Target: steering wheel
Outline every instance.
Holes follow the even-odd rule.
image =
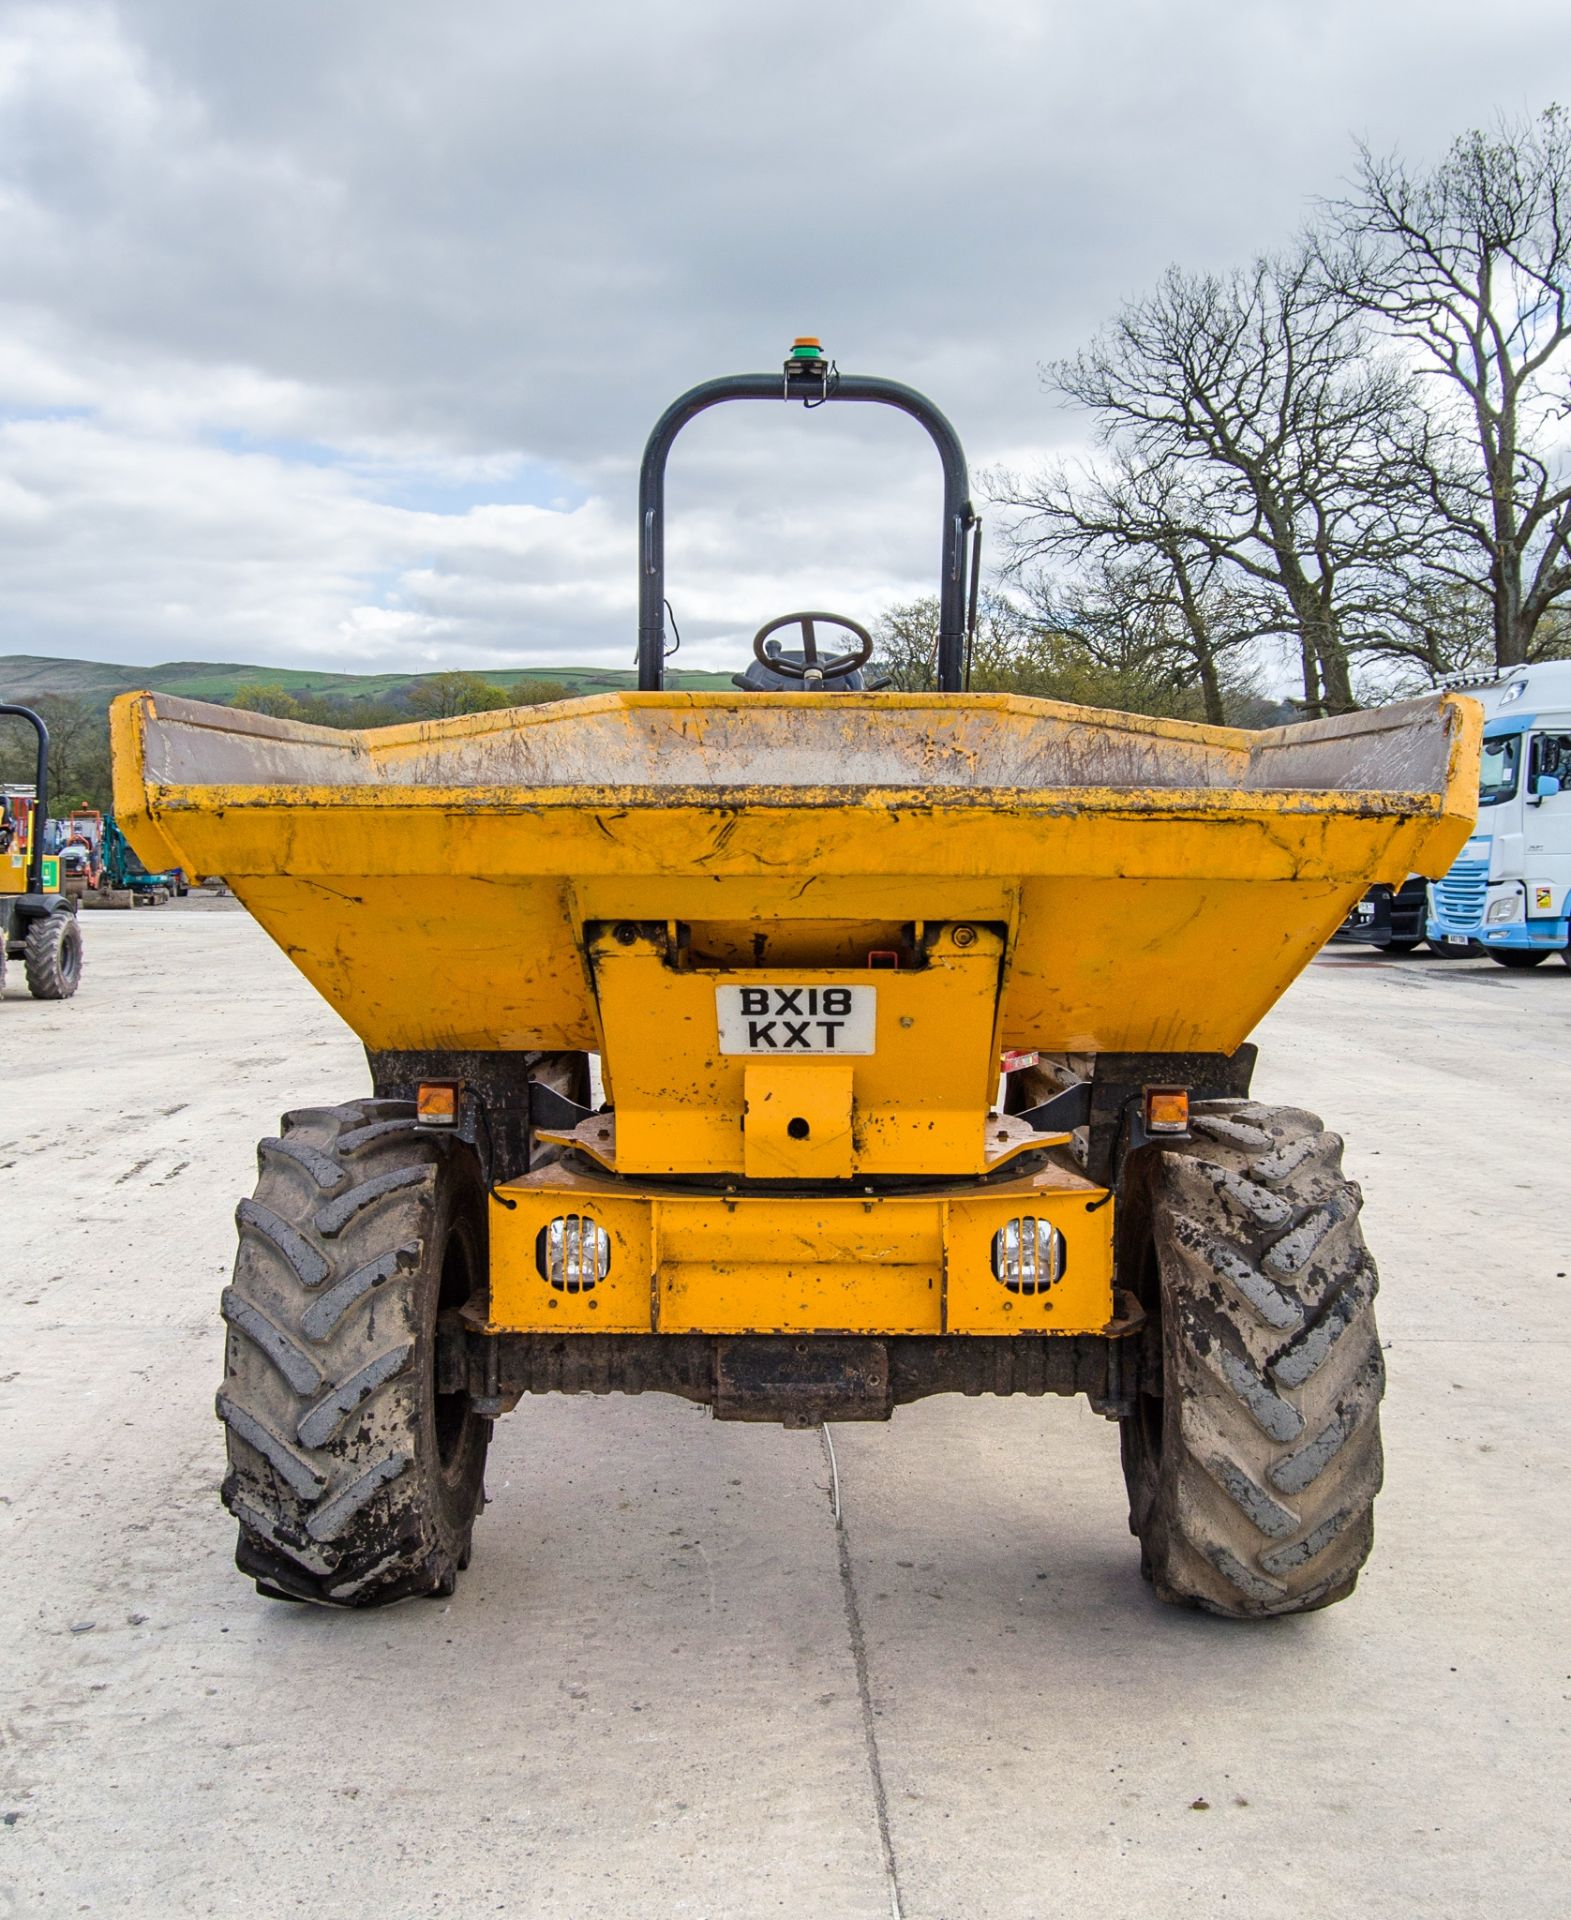
[[[759,629],[753,640],[753,656],[769,670],[790,679],[819,681],[862,667],[870,659],[874,649],[873,638],[866,629],[852,620],[822,612],[797,612],[779,616]],[[802,629],[804,660],[801,664],[771,655],[765,651],[765,640],[779,629],[797,624]],[[820,622],[854,634],[859,644],[854,651],[822,659],[817,651],[816,624]]]

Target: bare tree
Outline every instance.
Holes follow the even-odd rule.
[[[1181,497],[1181,478],[1170,468],[1145,465],[1127,448],[1118,448],[1098,470],[1077,472],[1061,465],[1038,476],[1027,489],[1001,477],[998,484],[1010,503],[1032,508],[1026,530],[1016,529],[1011,575],[1022,579],[1026,562],[1067,559],[1077,571],[1060,591],[1060,600],[1073,599],[1088,647],[1096,651],[1099,635],[1111,633],[1124,660],[1134,645],[1176,685],[1192,677],[1200,687],[1206,719],[1221,725],[1228,719],[1224,694],[1228,653],[1282,627],[1276,609],[1281,603],[1229,581],[1227,562],[1210,546],[1188,532],[1200,509],[1196,501]],[[1041,601],[1047,583],[1038,581],[1032,596]]]
[[[1176,634],[1172,609],[1152,602],[1139,582],[1112,567],[1088,569],[1074,577],[1063,594],[1046,576],[1032,576],[1019,583],[1016,597],[984,592],[969,680],[973,691],[1014,693],[1098,707],[1192,719],[1212,718],[1196,688],[1191,658]],[[906,692],[932,689],[938,628],[938,600],[928,597],[890,608],[878,623],[876,662],[891,674],[891,684]],[[1253,684],[1230,663],[1221,670],[1220,699],[1230,707],[1260,706]]]
[[[1451,389],[1452,406],[1439,405],[1430,472],[1434,501],[1466,552],[1435,563],[1462,584],[1483,579],[1492,600],[1494,663],[1506,667],[1534,657],[1548,611],[1571,596],[1571,464],[1564,445],[1571,387],[1571,120],[1558,106],[1533,119],[1500,122],[1492,134],[1476,130],[1459,137],[1438,167],[1424,174],[1362,147],[1354,194],[1330,206],[1334,246],[1324,250],[1325,284],[1334,295],[1352,299],[1417,346],[1429,372]]]
[[[870,664],[886,673],[889,687],[900,692],[929,692],[937,689],[938,599],[930,597],[892,606],[879,618],[874,628],[875,650]]]
[[[889,607],[875,624],[873,666],[887,674],[889,687],[902,693],[937,690],[937,655],[939,624],[939,601],[930,595]],[[978,687],[1012,658],[1023,626],[1019,610],[1008,598],[986,588],[979,595],[977,629],[970,651],[971,684]]]
[[[1432,533],[1424,484],[1426,435],[1408,370],[1372,349],[1366,320],[1319,277],[1308,246],[1227,276],[1191,275],[1172,268],[1153,293],[1131,303],[1086,352],[1045,369],[1048,388],[1091,410],[1112,467],[1059,469],[1002,496],[1026,513],[1016,532],[1017,557],[1027,562],[1084,546],[1133,545],[1161,558],[1182,597],[1176,567],[1211,566],[1257,598],[1257,628],[1288,634],[1300,649],[1305,705],[1312,711],[1353,709],[1352,658],[1379,643],[1401,571]]]
[[[1021,579],[1023,634],[1018,649],[1023,661],[1038,669],[1045,667],[1066,689],[1059,697],[1218,724],[1239,723],[1245,713],[1258,714],[1262,701],[1245,643],[1245,616],[1225,582],[1202,578],[1181,559],[1176,569],[1151,555],[1137,551],[1121,554],[1101,553],[1066,576],[1034,575]]]
[[[1414,580],[1380,648],[1387,668],[1383,683],[1386,691],[1415,692],[1457,672],[1476,673],[1487,670],[1494,660],[1492,604],[1489,594],[1476,580],[1457,578],[1444,560],[1431,573]]]

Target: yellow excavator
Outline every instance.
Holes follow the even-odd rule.
[[[1117,1424],[1142,1567],[1162,1598],[1236,1617],[1296,1614],[1347,1595],[1369,1550],[1381,1469],[1376,1279],[1338,1137],[1307,1111],[1251,1100],[1252,1030],[1372,882],[1443,872],[1468,835],[1477,783],[1479,710],[1450,695],[1254,733],[964,690],[976,558],[965,459],[949,421],[914,390],[840,371],[806,339],[777,372],[717,379],[683,394],[658,421],[642,460],[638,531],[640,690],[355,733],[137,692],[113,710],[116,815],[147,866],[217,874],[366,1044],[372,1092],[285,1115],[240,1209],[221,1393],[240,1566],[265,1595],[355,1607],[450,1590],[469,1559],[491,1422],[533,1393],[667,1392],[710,1406],[716,1418],[784,1423],[880,1419],[925,1394],[1080,1394]],[[664,469],[675,437],[701,411],[730,404],[894,407],[927,433],[943,467],[936,693],[888,691],[858,623],[814,610],[769,619],[734,691],[665,689]]]

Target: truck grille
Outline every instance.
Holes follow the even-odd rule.
[[[1458,861],[1434,887],[1437,917],[1443,924],[1458,928],[1482,925],[1488,884],[1488,860],[1476,861]]]

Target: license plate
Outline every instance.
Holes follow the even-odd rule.
[[[875,1050],[877,988],[815,985],[769,985],[716,988],[719,1045],[721,1053],[758,1055],[824,1053],[867,1055]]]
[[[1374,921],[1374,909],[1371,905],[1360,904],[1355,911],[1357,921],[1361,923]]]
[[[1444,943],[1452,946],[1465,947],[1471,943],[1466,936],[1448,935],[1444,937]]]

